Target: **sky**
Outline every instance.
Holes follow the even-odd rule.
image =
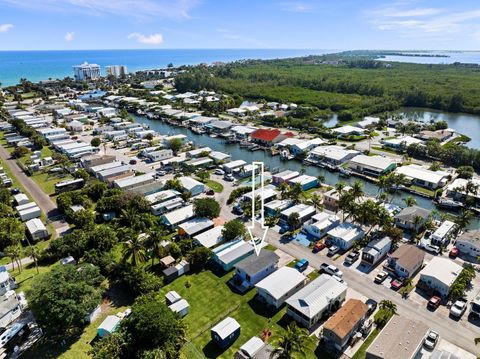
[[[89,49],[130,49],[231,48],[326,49],[345,50],[350,49],[435,50],[480,50],[480,1],[476,0],[250,0],[0,0],[0,50],[66,50]]]

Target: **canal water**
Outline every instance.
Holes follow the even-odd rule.
[[[187,128],[174,126],[159,120],[151,120],[143,116],[133,115],[138,123],[146,124],[153,130],[163,135],[185,134],[197,146],[207,146],[214,150],[230,154],[233,160],[241,159],[249,163],[256,161],[263,161],[270,171],[275,171],[292,170],[299,171],[304,170],[306,174],[314,176],[322,175],[325,179],[325,183],[332,186],[339,182],[343,182],[347,184],[352,184],[357,180],[363,183],[365,193],[374,196],[378,195],[379,189],[375,184],[352,176],[351,178],[343,178],[339,176],[338,172],[331,172],[318,167],[305,165],[296,160],[285,161],[280,159],[280,156],[273,156],[268,152],[262,150],[254,151],[253,152],[241,147],[237,144],[225,144],[221,138],[212,138],[205,134],[196,134]],[[400,191],[394,195],[392,203],[404,207],[405,205],[403,199],[410,195],[414,197],[418,206],[431,210],[437,209],[430,199]],[[475,228],[480,228],[480,220],[476,217],[471,223],[470,227]]]

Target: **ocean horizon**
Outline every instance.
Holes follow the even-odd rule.
[[[295,57],[311,55],[320,55],[335,52],[339,50],[303,49],[156,49],[152,50],[144,49],[136,49],[132,50],[36,50],[0,51],[0,80],[1,86],[8,86],[17,84],[22,77],[34,82],[51,79],[63,78],[67,76],[73,77],[73,66],[84,62],[95,63],[101,66],[101,74],[105,75],[105,66],[112,65],[127,65],[129,72],[165,67],[170,63],[176,66],[187,65],[196,65],[202,63],[211,63],[216,61],[227,62],[249,59],[269,59]]]

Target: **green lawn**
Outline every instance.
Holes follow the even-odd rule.
[[[221,193],[222,192],[224,188],[222,184],[218,182],[209,179],[207,180],[206,180],[205,184],[211,189],[215,192],[217,193]]]
[[[46,194],[51,195],[55,195],[55,184],[62,181],[68,180],[74,178],[70,175],[56,174],[48,174],[50,173],[36,172],[31,177]]]
[[[366,351],[370,345],[378,335],[380,332],[380,330],[376,328],[372,330],[372,331],[368,337],[355,354],[352,358],[353,359],[365,359],[366,355]]]
[[[414,185],[411,185],[410,187],[411,189],[416,191],[417,192],[423,193],[429,196],[433,197],[435,194],[435,192],[431,190],[427,189],[426,188]]]
[[[47,272],[51,270],[55,265],[60,265],[57,263],[45,266],[38,266],[39,273],[38,274],[34,263],[29,263],[31,264],[24,265],[22,271],[20,272],[16,265],[14,270],[9,270],[11,276],[15,278],[18,286],[15,292],[20,292],[28,290],[31,286],[37,276]]]
[[[239,347],[253,336],[261,336],[262,330],[266,328],[270,329],[272,333],[270,341],[274,343],[279,334],[284,330],[289,321],[285,314],[285,308],[275,312],[267,312],[263,306],[254,299],[255,293],[254,289],[243,295],[232,292],[226,282],[232,277],[232,273],[219,276],[209,271],[200,272],[183,276],[162,288],[162,294],[172,290],[176,291],[190,303],[189,313],[184,319],[187,326],[187,337],[189,341],[182,350],[182,357],[187,358],[232,358]],[[222,351],[213,344],[210,339],[210,328],[227,316],[235,318],[241,324],[241,335],[230,347]],[[315,358],[314,352],[318,343],[315,338],[311,338],[306,350],[308,354],[307,358]]]

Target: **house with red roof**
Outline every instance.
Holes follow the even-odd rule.
[[[279,129],[258,129],[250,135],[251,141],[264,146],[271,146],[286,139],[294,136],[295,135],[291,132],[282,133]]]

